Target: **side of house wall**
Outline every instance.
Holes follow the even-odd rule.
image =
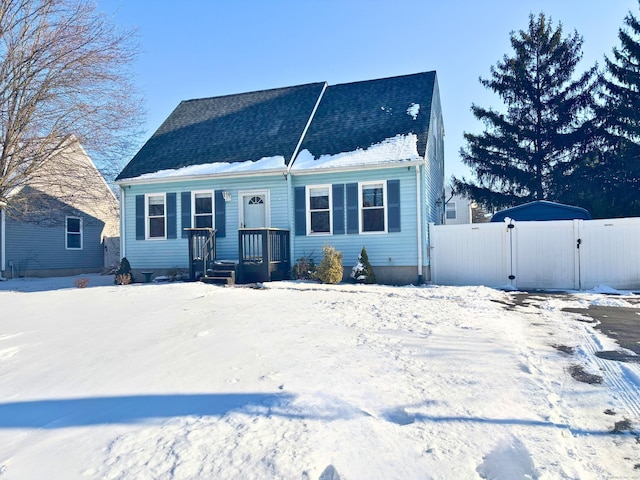
[[[102,240],[103,223],[86,215],[78,215],[83,219],[82,234],[82,249],[66,249],[66,233],[65,216],[63,215],[52,225],[43,225],[15,220],[7,216],[5,220],[5,276],[45,276],[72,275],[81,273],[98,272],[102,270],[104,260]]]
[[[417,279],[417,246],[416,175],[415,166],[384,169],[307,175],[295,175],[292,182],[294,188],[312,185],[331,185],[386,180],[399,180],[400,204],[400,232],[352,234],[347,233],[295,235],[295,229],[295,225],[291,228],[295,246],[292,258],[293,262],[298,258],[312,256],[317,263],[322,259],[322,245],[331,245],[343,254],[343,264],[346,275],[350,274],[352,268],[356,263],[362,247],[366,247],[369,259],[375,271],[376,276],[381,283],[414,283]],[[347,208],[343,202],[343,219],[346,223]]]
[[[424,218],[427,222],[432,223],[439,224],[443,223],[444,207],[444,127],[441,104],[438,86],[436,77],[431,106],[431,113],[429,134],[425,156],[425,166],[423,172],[424,203],[425,207],[424,214]]]
[[[176,268],[188,269],[188,240],[182,237],[182,193],[198,191],[226,191],[230,196],[230,201],[225,202],[225,237],[217,237],[217,259],[238,260],[239,193],[243,191],[258,190],[265,190],[269,192],[269,213],[270,227],[289,229],[287,203],[288,199],[286,177],[280,173],[269,176],[201,179],[190,181],[172,181],[126,186],[120,191],[124,198],[123,226],[124,230],[121,234],[123,248],[120,255],[126,256],[133,269],[144,269],[158,271]],[[158,239],[136,240],[136,196],[148,194],[165,194],[176,193],[176,217],[177,239]]]

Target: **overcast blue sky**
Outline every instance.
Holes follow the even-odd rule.
[[[599,62],[618,44],[617,34],[628,11],[639,17],[638,0],[240,0],[97,0],[98,8],[111,15],[119,26],[137,28],[141,51],[135,69],[147,112],[145,142],[181,100],[229,94],[322,81],[334,84],[436,70],[439,81],[445,127],[445,159],[447,180],[451,175],[470,175],[460,161],[458,151],[464,143],[463,132],[482,132],[482,126],[469,112],[472,103],[487,107],[500,105],[496,98],[479,84],[478,78],[489,76],[489,68],[506,54],[511,54],[509,32],[527,28],[529,13],[543,12],[563,25],[566,35],[576,29],[584,38],[582,69]]]

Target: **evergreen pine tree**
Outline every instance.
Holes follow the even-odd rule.
[[[351,276],[357,283],[374,284],[376,283],[376,279],[374,271],[369,261],[367,252],[364,245],[358,258],[358,263],[353,267]]]
[[[609,217],[640,216],[640,23],[633,14],[629,13],[625,18],[623,27],[619,31],[620,48],[614,48],[611,59],[605,57],[606,74],[603,80],[602,105],[599,111],[605,131],[605,147],[597,160],[582,170],[583,176],[596,179],[595,185],[598,195],[594,200],[595,205],[592,209],[602,209],[595,212],[595,216]]]
[[[536,17],[530,14],[528,29],[510,33],[514,56],[506,56],[490,69],[490,79],[480,79],[481,84],[496,93],[505,105],[501,111],[472,104],[472,114],[487,127],[482,134],[464,133],[467,144],[460,152],[463,161],[475,174],[477,181],[453,179],[456,191],[494,209],[535,200],[560,200],[571,184],[571,174],[592,147],[593,131],[592,113],[597,76],[595,65],[575,79],[576,68],[582,56],[582,38],[575,32],[564,39],[561,23],[555,28],[542,12]]]

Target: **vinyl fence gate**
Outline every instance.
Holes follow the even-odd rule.
[[[513,220],[502,223],[455,225],[429,225],[429,246],[432,283],[446,285],[484,285],[496,288],[586,290],[602,285],[617,289],[640,290],[640,218],[622,218],[624,219],[518,222]]]

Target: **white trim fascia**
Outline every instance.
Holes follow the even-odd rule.
[[[297,176],[318,174],[352,172],[355,171],[378,170],[392,168],[418,166],[424,164],[424,159],[418,160],[410,160],[377,164],[379,163],[374,164],[360,165],[337,167],[317,168],[301,170],[292,170],[290,175]]]
[[[164,183],[175,182],[183,182],[201,180],[211,180],[236,177],[252,177],[250,176],[261,177],[266,175],[287,174],[287,168],[279,168],[277,169],[268,169],[256,171],[242,172],[232,172],[213,174],[209,174],[182,176],[172,176],[152,178],[135,178],[118,180],[114,183],[122,187],[134,185],[140,185]]]
[[[294,163],[302,143],[310,126],[323,97],[326,90],[329,84],[325,81],[321,92],[312,111],[305,127],[292,154],[290,161],[287,168],[287,173],[289,173]]]
[[[6,230],[5,215],[4,211],[0,208],[0,271],[6,271],[6,250],[5,246],[6,242]]]

